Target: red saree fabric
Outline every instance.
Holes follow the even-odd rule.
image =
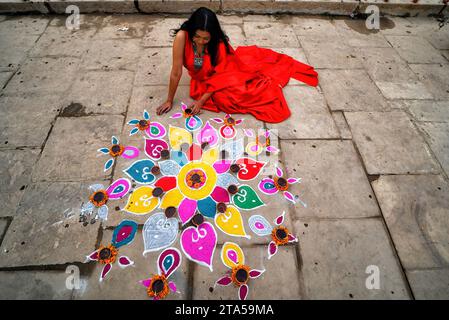
[[[218,52],[218,60],[217,65],[213,67],[206,47],[201,69],[195,70],[193,62],[194,58],[194,53],[191,41],[187,35],[186,40],[184,58],[184,66],[188,71],[191,77],[190,88],[190,95],[194,100],[199,100],[205,92],[214,92],[204,105],[203,109],[217,112],[250,114],[259,120],[271,123],[278,123],[287,119],[291,114],[283,94],[282,89],[289,81],[291,77],[310,85],[317,86],[318,82],[318,75],[314,68],[295,60],[291,57],[266,48],[262,48],[255,45],[249,46],[240,46],[235,50],[229,45],[230,53],[226,52],[225,44],[220,42]]]

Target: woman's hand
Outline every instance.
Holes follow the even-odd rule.
[[[156,109],[157,113],[157,115],[163,115],[161,114],[166,113],[171,110],[172,106],[173,106],[173,102],[169,101],[166,101]]]
[[[192,103],[187,107],[190,108],[192,111],[192,115],[196,115],[201,113],[201,109],[204,103],[200,101],[196,101]]]

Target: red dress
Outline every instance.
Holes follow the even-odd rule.
[[[222,111],[229,114],[240,113],[244,114],[249,113],[259,120],[271,123],[277,123],[286,120],[291,114],[283,93],[282,89],[289,81],[291,77],[313,86],[318,85],[318,74],[312,67],[295,60],[290,56],[276,52],[270,49],[262,48],[255,45],[249,46],[240,46],[235,50],[229,45],[230,53],[226,52],[225,44],[221,41],[219,45],[217,66],[213,67],[206,46],[202,67],[196,71],[194,67],[194,54],[192,42],[187,35],[185,44],[184,67],[188,70],[191,77],[190,88],[190,95],[194,100],[199,100],[205,92],[214,92],[204,105],[203,109],[218,112]]]

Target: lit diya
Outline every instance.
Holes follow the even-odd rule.
[[[101,154],[106,154],[113,157],[107,161],[104,166],[104,170],[105,172],[111,168],[114,163],[116,158],[120,156],[126,159],[131,159],[135,158],[139,156],[139,149],[135,147],[131,146],[125,146],[121,145],[116,137],[112,136],[111,141],[111,147],[107,148],[101,148],[96,151],[103,153]]]
[[[237,120],[233,118],[230,114],[225,114],[227,115],[223,118],[225,119],[218,118],[214,118],[211,120],[217,123],[222,124],[224,124],[220,127],[219,131],[221,136],[225,139],[231,139],[235,137],[236,136],[236,132],[235,127],[236,126],[240,125],[243,121],[243,119],[239,119]]]
[[[291,185],[300,182],[301,179],[297,178],[285,178],[282,169],[276,166],[276,177],[272,178],[266,178],[262,179],[258,185],[259,190],[265,194],[269,195],[273,195],[279,192],[283,193],[284,198],[293,203],[300,202],[304,207],[308,206],[306,204],[297,197],[296,197],[289,191],[288,191]]]
[[[249,218],[248,223],[252,231],[257,235],[262,236],[271,235],[271,240],[268,246],[268,260],[278,251],[278,247],[291,243],[298,242],[298,239],[292,234],[289,231],[286,227],[281,224],[284,222],[285,216],[285,210],[282,214],[277,217],[274,221],[276,227],[273,228],[267,220],[263,216],[259,215],[254,215]]]
[[[182,257],[178,249],[171,247],[173,248],[168,248],[161,253],[158,258],[158,274],[154,275],[150,278],[139,282],[147,288],[147,292],[148,296],[156,300],[164,299],[170,292],[178,292],[177,289],[176,284],[168,279],[176,270],[180,265],[182,261]]]
[[[266,270],[261,270],[251,269],[249,266],[245,265],[245,258],[244,254],[242,250],[236,243],[230,242],[226,242],[223,246],[221,253],[221,258],[224,265],[231,269],[226,276],[221,278],[216,281],[215,285],[226,286],[230,285],[232,282],[238,289],[238,295],[240,300],[245,300],[247,297],[249,289],[248,282],[251,279],[255,279],[261,276]]]
[[[129,220],[123,220],[114,230],[112,238],[111,244],[107,246],[100,246],[100,248],[92,253],[86,257],[86,262],[93,261],[97,261],[104,266],[100,274],[100,282],[103,281],[106,276],[111,270],[113,265],[117,260],[120,268],[125,268],[135,263],[126,256],[122,256],[118,257],[118,249],[123,246],[131,243],[134,239],[137,229],[138,225],[136,222]]]
[[[127,124],[134,127],[130,130],[130,137],[138,132],[145,132],[149,137],[154,138],[163,138],[167,132],[165,128],[161,123],[157,122],[150,121],[150,116],[148,112],[144,109],[143,115],[143,119],[134,119],[130,120]]]

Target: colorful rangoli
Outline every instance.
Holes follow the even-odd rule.
[[[271,258],[281,245],[298,241],[283,225],[284,213],[276,218],[274,229],[261,214],[252,215],[247,222],[246,211],[253,211],[266,205],[249,182],[258,179],[258,189],[263,193],[269,195],[280,193],[291,202],[301,201],[290,192],[290,185],[301,181],[297,178],[286,178],[281,168],[276,167],[275,177],[270,176],[261,178],[267,163],[256,159],[262,151],[275,154],[280,151],[270,144],[270,130],[264,130],[258,134],[251,130],[244,129],[243,138],[237,138],[238,127],[244,121],[227,114],[224,119],[215,118],[205,122],[182,103],[181,111],[172,115],[172,119],[184,118],[184,128],[171,125],[167,128],[159,122],[152,121],[148,112],[144,110],[142,119],[132,119],[127,124],[131,126],[129,136],[138,136],[137,141],[143,142],[142,150],[134,146],[122,146],[116,137],[112,137],[111,147],[97,150],[112,157],[104,164],[104,171],[111,169],[117,156],[129,160],[141,155],[146,157],[129,163],[123,171],[124,177],[115,181],[108,187],[98,184],[90,186],[91,194],[81,208],[80,221],[87,225],[90,218],[93,224],[97,219],[103,221],[108,217],[108,204],[109,200],[126,199],[126,203],[116,214],[127,216],[148,216],[142,230],[144,249],[143,255],[152,252],[162,251],[157,261],[158,273],[140,282],[147,290],[148,295],[156,300],[165,298],[170,292],[177,292],[175,283],[167,279],[181,266],[182,256],[213,272],[214,256],[220,235],[250,239],[246,225],[258,236],[271,235],[272,239],[268,246],[267,258]],[[247,299],[250,279],[260,278],[264,271],[245,266],[245,257],[242,249],[235,243],[226,241],[221,250],[221,262],[230,269],[227,275],[217,280],[216,285],[228,285],[232,283],[238,288],[238,298]],[[88,256],[87,261],[97,261],[104,265],[100,277],[101,281],[108,274],[116,260],[121,267],[132,265],[133,261],[125,256],[118,257],[118,248],[131,243],[137,231],[137,222],[124,220],[115,228],[111,244],[101,247]],[[172,247],[179,241],[180,250]],[[245,145],[246,137],[254,139]],[[210,123],[215,123],[221,126],[217,129]]]

